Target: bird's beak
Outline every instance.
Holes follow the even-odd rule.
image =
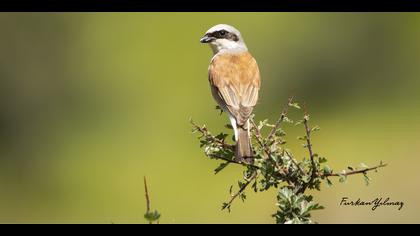
[[[207,35],[204,36],[204,37],[200,39],[200,42],[203,43],[208,43],[214,40],[214,38]]]

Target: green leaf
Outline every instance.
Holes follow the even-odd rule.
[[[304,121],[305,120],[300,120],[296,122],[295,121],[295,126],[301,125]]]
[[[225,203],[222,204],[222,210],[223,210],[227,209],[230,214],[231,210],[231,205],[225,202]]]
[[[224,111],[219,105],[216,105],[215,109],[220,111],[220,115],[219,113],[220,116]]]
[[[242,192],[239,196],[243,203],[246,199],[246,195],[245,192]]]
[[[339,174],[340,178],[339,176],[339,182],[342,183],[346,182],[347,178],[347,175],[341,174]]]
[[[278,157],[275,155],[270,155],[270,159],[274,161],[276,163],[278,163]]]
[[[324,175],[328,175],[332,173],[332,172],[331,168],[327,165],[325,165],[323,169],[323,171]]]
[[[256,127],[260,130],[265,126],[267,125],[268,121],[268,119],[266,119],[264,120],[259,122],[258,126]]]
[[[312,223],[314,222],[310,219],[311,215],[311,211],[316,210],[320,210],[324,208],[322,206],[312,201],[313,197],[310,195],[298,194],[288,187],[282,187],[278,192],[277,198],[278,202],[276,204],[278,207],[278,211],[272,216],[276,218],[276,222],[281,224],[288,223],[295,224]]]
[[[147,221],[152,222],[159,220],[159,219],[161,216],[159,212],[155,210],[156,211],[148,212],[144,215],[144,217]]]
[[[310,187],[313,189],[315,189],[319,191],[322,189],[320,189],[321,185],[321,181],[319,179],[315,179]]]
[[[222,141],[226,140],[225,139],[228,135],[229,134],[221,133],[216,136],[215,137],[215,138],[221,140]]]
[[[297,109],[301,109],[300,105],[296,102],[294,103],[289,103],[288,105],[291,107],[293,107]]]
[[[360,166],[363,168],[369,168],[366,164],[362,163],[360,163]]]
[[[308,211],[315,210],[319,210],[326,209],[324,207],[318,204],[310,204],[312,205],[308,206]]]
[[[330,179],[326,178],[326,182],[328,187],[331,187],[332,185],[332,183]]]
[[[318,160],[320,164],[328,162],[327,161],[327,159],[323,157],[319,157],[319,160]]]
[[[281,137],[286,135],[286,132],[280,128],[276,130],[275,135],[280,136]]]
[[[233,129],[232,125],[230,124],[226,124],[224,127],[228,129]]]
[[[215,172],[215,174],[217,174],[222,170],[229,165],[229,162],[224,162],[226,163],[222,163],[214,170]]]
[[[310,146],[307,144],[302,144],[303,149],[304,148],[308,148]]]
[[[364,180],[367,187],[369,185],[371,180],[367,174],[368,173],[363,173],[364,177]]]
[[[306,183],[308,183],[310,181],[311,177],[310,175],[305,175],[302,177],[302,181]]]
[[[285,116],[283,119],[284,122],[292,124],[294,123],[293,120],[292,120]]]
[[[318,126],[316,126],[312,128],[311,131],[311,132],[315,132],[320,130],[320,127]]]
[[[255,191],[253,192],[258,192],[257,181],[254,181],[253,185],[252,183],[252,189]]]

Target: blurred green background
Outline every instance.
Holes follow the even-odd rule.
[[[314,220],[323,223],[420,223],[420,174],[418,170],[420,162],[420,65],[420,14],[409,13],[84,13],[1,13],[0,19],[0,222],[129,223],[144,223],[145,202],[142,178],[147,175],[153,208],[162,212],[161,223],[274,223],[270,215],[275,212],[275,191],[255,195],[250,191],[246,202],[235,202],[230,213],[220,211],[221,203],[227,199],[229,186],[241,177],[241,168],[231,166],[215,177],[213,170],[218,163],[205,157],[188,122],[189,117],[208,126],[214,132],[222,131],[228,117],[216,114],[207,79],[207,66],[212,55],[209,47],[198,42],[208,28],[219,23],[232,24],[240,30],[251,52],[258,61],[262,77],[261,97],[255,110],[257,119],[276,119],[290,93],[308,104],[312,124],[321,125],[322,131],[313,137],[315,151],[327,157],[332,168],[338,170],[363,162],[371,166],[382,160],[390,165],[378,173],[372,173],[373,182],[366,188],[362,176],[354,176],[345,184],[336,184],[331,188],[324,186],[322,192],[315,192],[315,199],[327,208],[314,214]],[[339,207],[342,197],[368,200],[378,197],[389,197],[393,200],[406,202],[401,212],[394,207],[382,207],[373,212],[367,207]],[[301,159],[306,153],[294,136],[302,134],[298,127],[286,126],[290,149]],[[297,113],[291,113],[291,119],[298,119]]]

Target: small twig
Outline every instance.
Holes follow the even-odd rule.
[[[305,129],[306,133],[306,144],[309,154],[311,162],[312,167],[311,174],[311,178],[310,182],[312,182],[313,179],[316,175],[316,171],[317,171],[313,153],[311,139],[310,140],[311,131],[308,124],[308,120],[307,115],[305,115],[304,122]]]
[[[226,203],[226,205],[224,205],[223,209],[229,208],[235,199],[244,192],[250,183],[258,176],[257,171],[255,171],[249,179],[247,179],[246,183],[240,188],[238,192],[237,192],[233,195],[231,197],[229,201],[229,202]]]
[[[153,224],[153,222],[156,222],[158,225],[159,223],[160,214],[157,211],[151,212],[151,206],[148,189],[147,184],[146,178],[144,175],[144,186],[145,190],[146,206],[146,212],[144,216],[144,218],[150,223],[148,224]]]
[[[146,213],[149,213],[150,211],[150,200],[148,192],[146,177],[144,175],[144,186],[145,190],[146,206]]]
[[[255,137],[258,143],[264,151],[267,156],[266,157],[264,156],[263,158],[272,162],[279,171],[280,174],[284,174],[284,170],[282,168],[278,163],[271,159],[271,151],[267,148],[269,148],[263,141],[262,135],[261,135],[260,131],[254,121],[251,118],[251,122],[255,129],[254,137]],[[299,168],[300,168],[297,164],[295,165]]]
[[[236,164],[244,166],[249,166],[259,169],[259,167],[255,165],[249,163],[241,162],[240,162],[233,160],[223,157],[212,154],[210,154],[206,156],[209,156],[210,158],[222,160],[227,162],[230,163]]]
[[[286,150],[284,150],[284,151],[292,162],[297,168],[301,173],[301,174],[305,175],[305,172],[299,165],[293,157],[293,155]]]
[[[194,126],[194,128],[204,136],[208,136],[209,137],[215,142],[219,144],[223,147],[226,148],[231,149],[235,146],[233,145],[231,145],[224,142],[224,140],[221,140],[210,134],[206,128],[201,127],[195,123],[194,123],[192,119],[190,119],[190,123]]]
[[[254,135],[258,143],[263,149],[267,156],[265,159],[269,159],[271,155],[271,153],[267,148],[263,141],[263,138],[258,127],[255,123],[253,119],[250,119],[251,124],[254,126],[255,130],[255,131]]]
[[[144,175],[144,186],[145,190],[146,206],[146,214],[149,214],[150,212],[150,200],[148,190],[146,178]],[[150,221],[149,220],[149,224],[151,224],[154,222]]]
[[[288,100],[288,102],[283,109],[281,114],[279,118],[272,129],[271,130],[266,140],[271,140],[272,136],[274,136],[276,132],[279,128],[281,123],[282,123],[288,112],[289,105],[293,102],[294,97],[290,96]],[[271,152],[268,148],[266,143],[263,142],[263,137],[258,127],[255,123],[253,119],[250,119],[253,126],[254,126],[255,130],[256,131],[254,135],[259,145],[262,147],[264,151],[267,155],[266,160],[271,158]],[[281,167],[277,164],[279,163],[275,163],[276,167],[281,171]],[[298,164],[297,167],[299,168]]]
[[[356,174],[360,174],[379,169],[387,166],[387,164],[381,164],[370,168],[366,168],[358,170],[356,170],[344,173],[338,173],[322,174],[318,176],[322,177],[336,177],[352,175]]]
[[[304,185],[302,187],[298,192],[302,193],[305,192],[306,188],[312,184],[314,180],[317,176],[317,168],[315,163],[314,156],[312,148],[311,137],[311,130],[308,123],[309,117],[308,112],[307,114],[306,104],[304,104],[304,117],[303,122],[305,130],[306,136],[306,146],[308,150],[310,159],[311,161],[311,175],[309,181]]]
[[[279,129],[280,125],[283,121],[286,116],[287,116],[289,105],[290,104],[293,102],[294,97],[292,96],[290,96],[288,100],[288,104],[286,104],[286,105],[283,109],[279,119],[277,121],[267,137],[267,138],[269,141],[276,132]]]

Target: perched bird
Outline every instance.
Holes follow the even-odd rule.
[[[239,31],[230,25],[220,24],[209,29],[200,41],[202,43],[209,43],[214,55],[211,60],[208,71],[208,77],[210,84],[213,97],[221,108],[228,114],[231,124],[234,130],[236,143],[235,160],[239,162],[244,162],[251,163],[253,158],[253,153],[250,140],[250,125],[249,119],[254,107],[257,103],[260,84],[260,75],[258,66],[256,61],[248,51],[247,47]]]

